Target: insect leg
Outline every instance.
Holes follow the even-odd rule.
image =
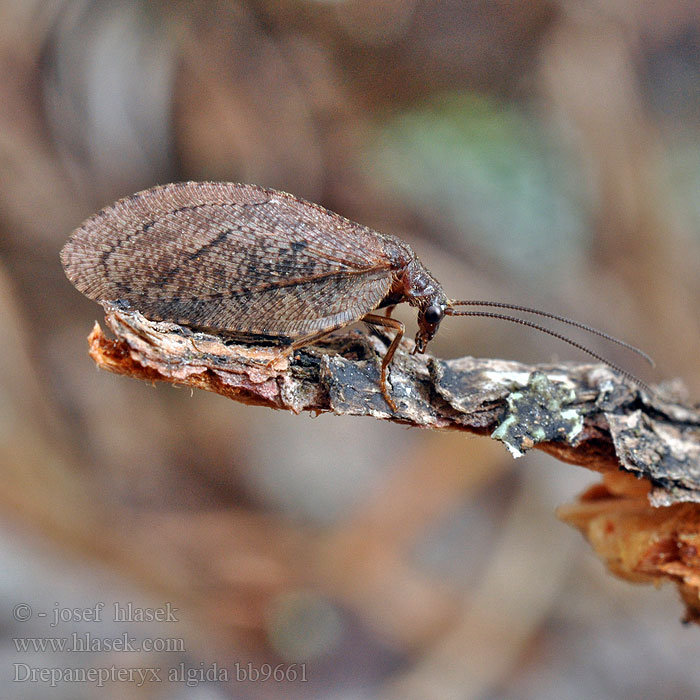
[[[387,307],[386,306],[385,316],[386,318],[390,318],[392,313],[396,306],[396,304],[393,304]]]
[[[337,330],[345,324],[339,324],[337,325],[319,332],[315,332],[299,338],[290,344],[281,349],[276,356],[267,363],[267,367],[269,368],[281,358],[288,358],[295,350],[309,345]]]
[[[342,327],[344,324],[338,324],[328,329],[318,332],[313,333],[298,339],[289,346],[289,352],[291,352],[302,347],[304,347],[323,338]]]
[[[387,368],[392,359],[405,331],[405,325],[400,321],[375,314],[367,314],[360,320],[372,325],[395,329],[397,333],[389,346],[382,362],[380,379],[381,391],[386,401],[394,412],[397,410],[396,404],[390,396],[388,392],[386,379],[387,377]]]

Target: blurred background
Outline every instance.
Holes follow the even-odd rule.
[[[484,439],[414,430],[367,419],[299,416],[236,404],[221,397],[142,383],[94,370],[85,340],[102,309],[82,297],[64,278],[57,254],[71,231],[97,209],[133,191],[170,181],[212,179],[252,182],[289,191],[410,242],[452,297],[512,301],[575,317],[641,346],[657,358],[655,371],[589,337],[584,342],[651,382],[682,376],[694,401],[700,389],[700,273],[700,5],[694,0],[614,0],[571,3],[553,0],[240,0],[0,0],[0,558],[0,696],[26,698],[519,698],[688,698],[700,696],[699,630],[682,626],[675,591],[630,586],[609,576],[578,535],[555,519],[554,510],[596,479],[595,475],[534,453],[515,463],[501,446]],[[448,319],[430,349],[441,357],[476,355],[530,361],[584,359],[552,339],[496,322]],[[161,640],[159,653],[19,647],[16,640],[89,634],[104,641],[123,635]],[[93,682],[29,680],[29,669],[109,668],[161,668],[161,682]],[[113,620],[113,604],[177,608],[176,621],[123,623]],[[266,664],[281,665],[283,680],[250,680]],[[100,623],[76,619],[99,602],[107,604]],[[396,314],[415,330],[411,309]]]

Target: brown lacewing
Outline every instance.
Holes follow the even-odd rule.
[[[450,300],[429,270],[420,262],[409,245],[395,236],[382,234],[293,195],[253,185],[206,182],[187,182],[155,187],[120,200],[88,219],[74,232],[60,253],[66,274],[78,290],[93,300],[123,302],[153,321],[169,321],[196,329],[213,331],[246,342],[272,342],[286,347],[284,353],[308,345],[329,333],[359,320],[397,331],[382,361],[380,382],[383,395],[394,411],[396,407],[386,388],[387,369],[403,335],[405,325],[389,316],[394,306],[405,301],[418,309],[415,351],[422,353],[446,315],[488,317],[513,322],[545,332],[583,351],[643,386],[635,377],[575,341],[526,319],[489,311],[457,311],[455,307],[465,305],[506,309],[543,316],[594,333],[650,359],[642,351],[605,333],[557,315],[522,306],[496,302]],[[385,316],[374,312],[385,308]]]

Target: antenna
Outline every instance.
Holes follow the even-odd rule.
[[[656,366],[654,360],[644,351],[624,341],[609,334],[587,325],[566,317],[532,308],[508,303],[470,300],[463,301],[451,301],[450,305],[456,306],[461,305],[481,306],[506,309],[529,313],[555,320],[570,326],[576,327],[592,334],[596,335],[625,348],[644,358],[652,367]]]
[[[445,308],[445,315],[456,316],[465,316],[482,317],[502,320],[529,327],[556,338],[576,348],[603,363],[648,392],[653,393],[648,385],[629,372],[609,361],[594,351],[579,343],[557,332],[540,325],[527,320],[516,317],[494,312],[482,311],[455,311],[452,307]]]

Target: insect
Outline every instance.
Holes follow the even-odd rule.
[[[528,320],[494,311],[456,309],[460,306],[490,307],[535,314],[581,328],[650,358],[638,349],[603,332],[564,317],[518,305],[497,302],[450,300],[437,280],[402,239],[377,232],[293,195],[254,185],[208,182],[186,182],[155,187],[121,199],[85,221],[71,236],[60,253],[67,278],[86,296],[96,301],[121,301],[153,321],[168,321],[202,330],[212,330],[245,342],[274,342],[287,354],[357,320],[396,331],[381,364],[380,387],[390,408],[397,409],[387,387],[387,370],[405,331],[403,323],[390,317],[394,306],[405,301],[418,310],[414,352],[423,352],[446,316],[482,316],[518,323],[557,337],[638,382],[633,376],[577,342]]]

